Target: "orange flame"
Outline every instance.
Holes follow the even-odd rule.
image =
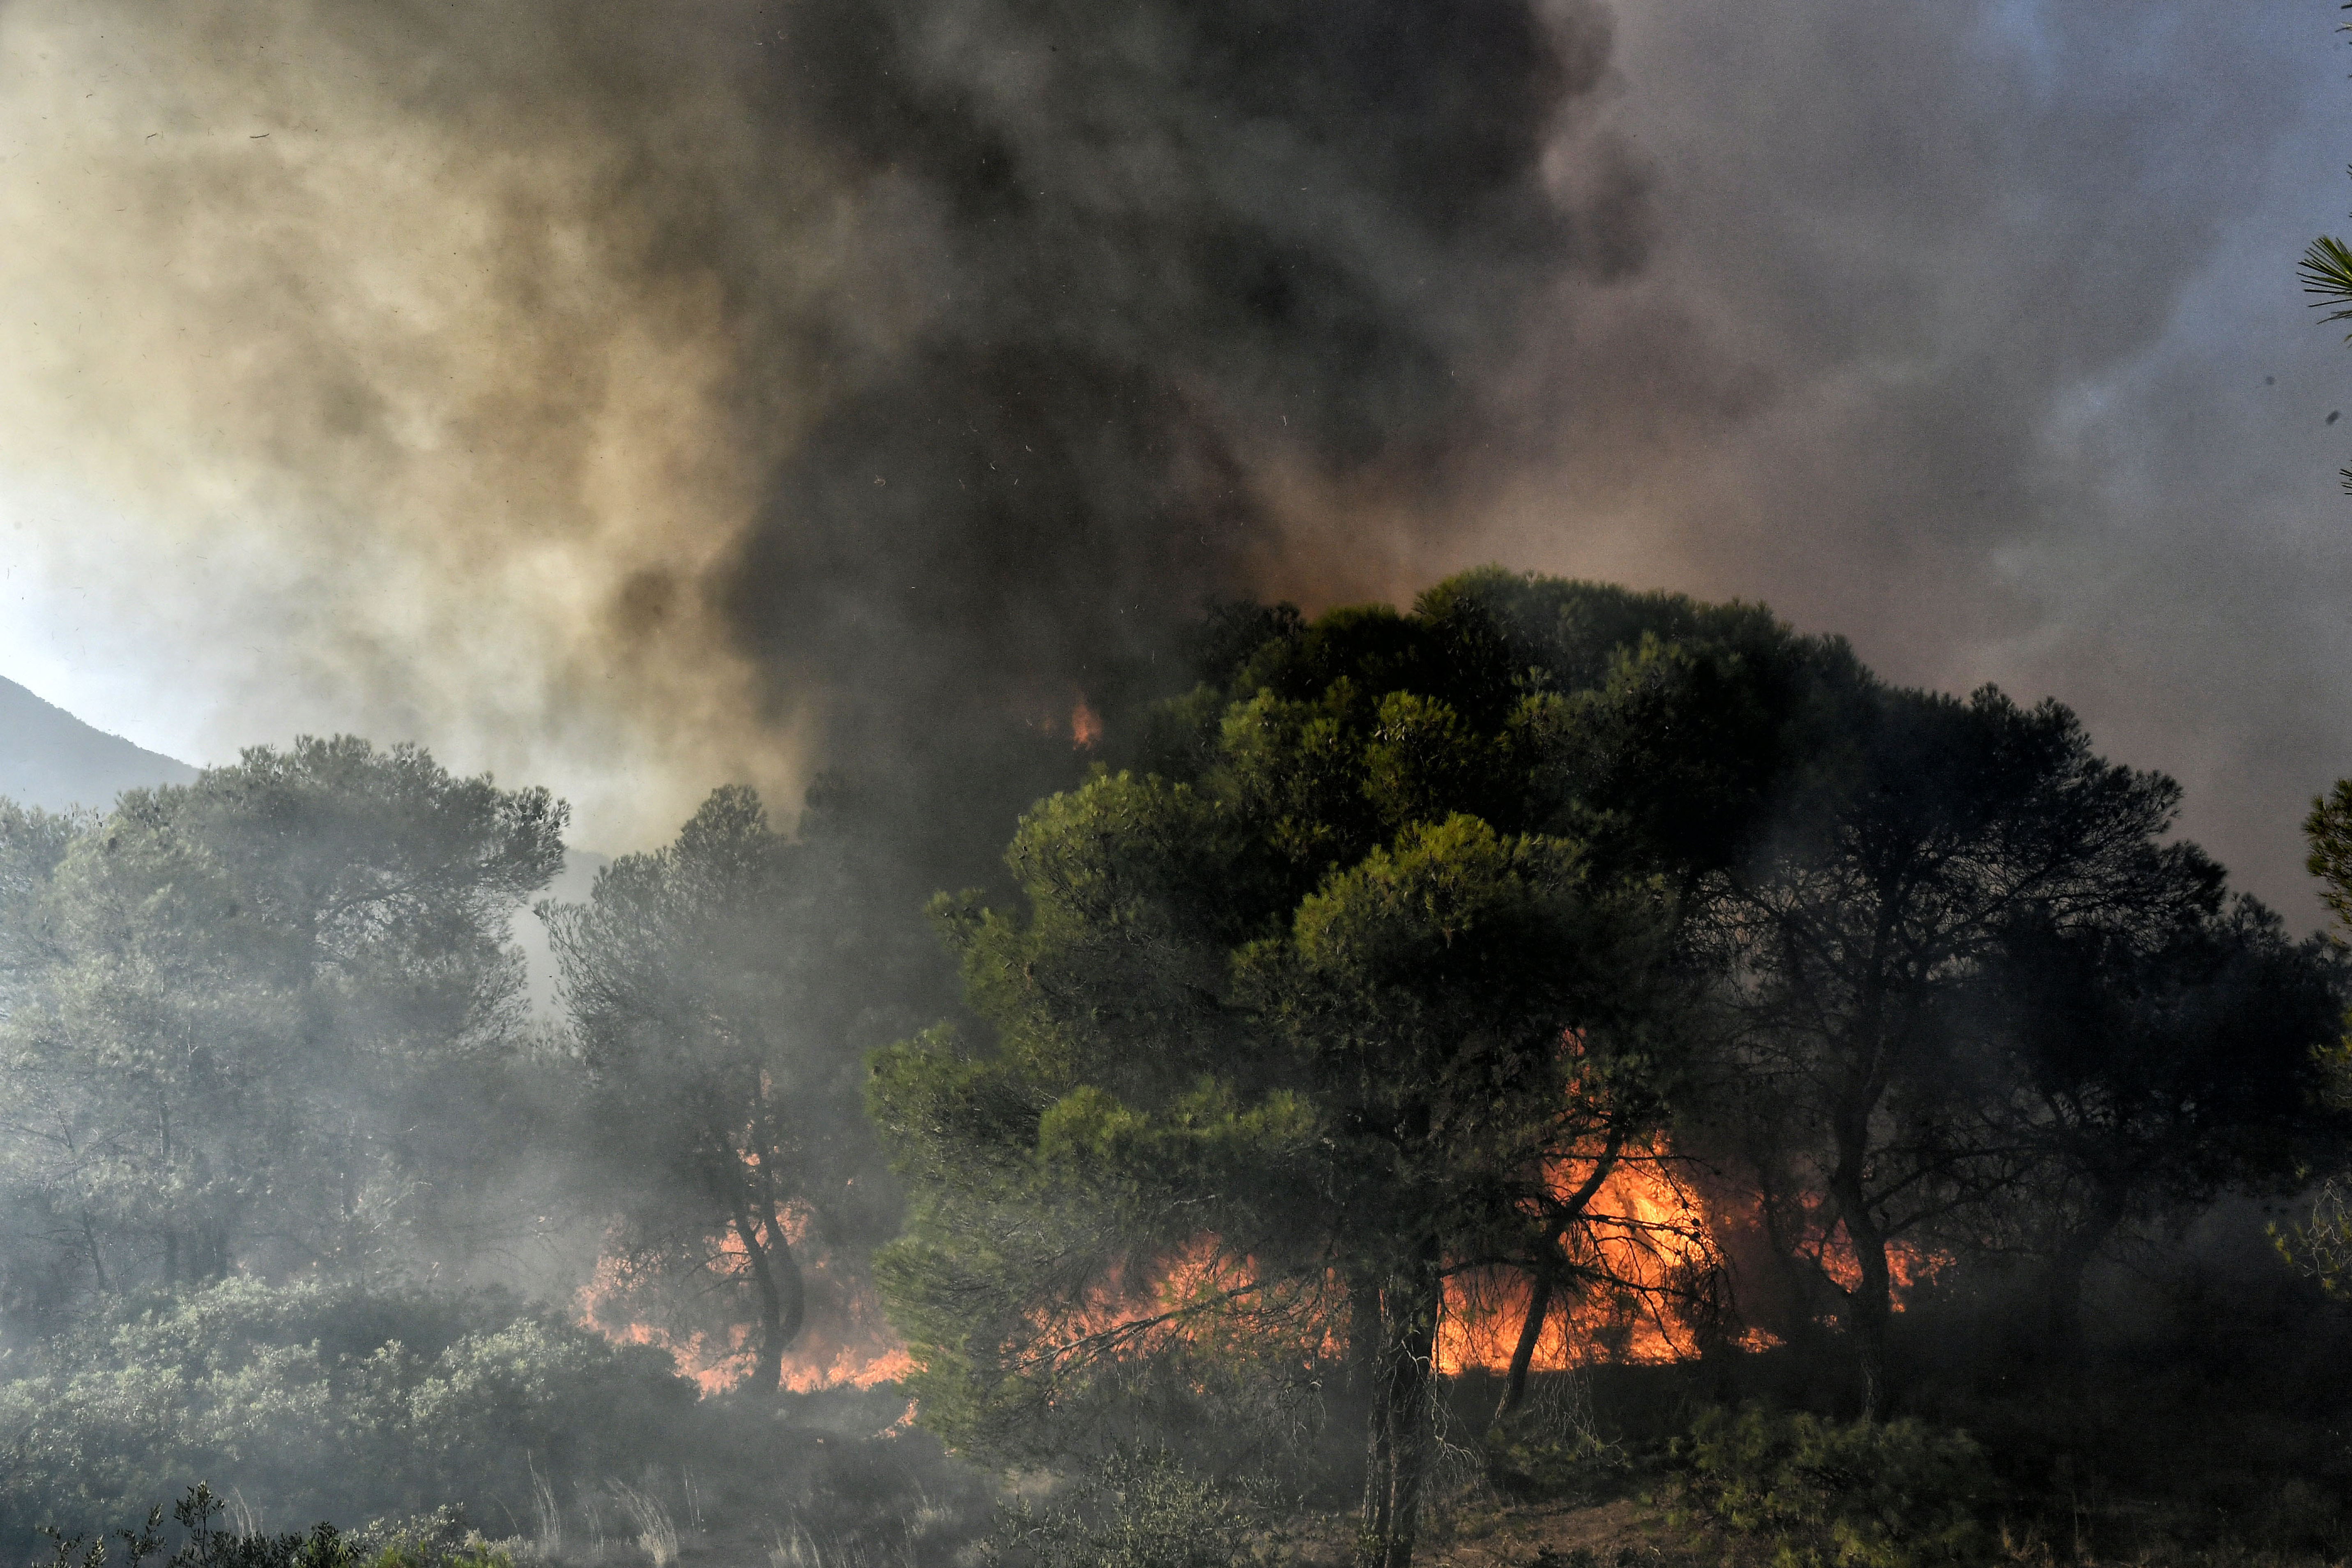
[[[1629,1152],[1591,1194],[1573,1258],[1588,1282],[1554,1299],[1535,1345],[1530,1369],[1550,1373],[1600,1362],[1653,1365],[1694,1358],[1701,1349],[1696,1327],[1675,1304],[1720,1265],[1717,1218],[1696,1194],[1673,1177],[1670,1153],[1659,1147]],[[1121,1357],[1205,1343],[1232,1331],[1220,1302],[1252,1318],[1251,1342],[1301,1361],[1332,1361],[1347,1349],[1345,1292],[1338,1279],[1262,1281],[1254,1259],[1227,1252],[1217,1236],[1204,1233],[1159,1257],[1109,1268],[1074,1306],[1041,1312],[1032,1321],[1049,1355],[1101,1338]],[[797,1394],[898,1383],[917,1369],[913,1358],[885,1321],[870,1284],[856,1268],[814,1243],[807,1213],[792,1212],[782,1226],[802,1268],[809,1310],[803,1330],[782,1360],[782,1386]],[[667,1327],[635,1314],[632,1299],[645,1283],[631,1264],[608,1254],[579,1294],[580,1321],[614,1342],[665,1348],[707,1396],[739,1387],[757,1360],[756,1330],[741,1321],[717,1328]],[[1435,1358],[1440,1373],[1507,1371],[1532,1300],[1532,1282],[1521,1269],[1459,1270],[1445,1280]],[[1837,1285],[1852,1289],[1862,1275],[1843,1226],[1819,1224],[1822,1199],[1807,1198],[1802,1249]],[[1949,1257],[1898,1241],[1888,1247],[1895,1311],[1950,1263]],[[709,1238],[713,1272],[741,1277],[749,1256],[731,1231]],[[1563,1199],[1590,1179],[1591,1160],[1559,1162],[1547,1183]],[[1780,1342],[1770,1332],[1748,1327],[1731,1342],[1756,1351]]]
[[[1929,1251],[1897,1238],[1886,1243],[1892,1310],[1904,1311],[1915,1289],[1932,1283],[1953,1260],[1950,1253]],[[1862,1284],[1864,1272],[1843,1223],[1833,1221],[1824,1235],[1816,1219],[1809,1226],[1803,1250],[1841,1289],[1852,1291]],[[1808,1203],[1808,1209],[1818,1209],[1818,1199]]]
[[[794,1394],[845,1388],[865,1389],[899,1381],[915,1369],[911,1356],[886,1321],[871,1286],[858,1269],[812,1240],[808,1215],[788,1212],[782,1228],[802,1272],[807,1310],[803,1327],[782,1358],[781,1385]],[[589,1282],[578,1294],[579,1321],[614,1342],[650,1345],[666,1350],[707,1396],[740,1386],[757,1362],[757,1330],[744,1321],[700,1328],[648,1321],[641,1315],[642,1296],[656,1281],[623,1257],[601,1256]],[[744,1278],[750,1255],[731,1230],[708,1239],[709,1270],[722,1278]]]
[[[1585,1282],[1554,1299],[1536,1342],[1530,1369],[1557,1372],[1600,1362],[1657,1365],[1699,1355],[1705,1313],[1679,1308],[1702,1305],[1708,1276],[1726,1267],[1717,1239],[1720,1221],[1699,1194],[1675,1178],[1671,1153],[1662,1147],[1630,1151],[1599,1184],[1587,1204],[1573,1258]],[[1244,1305],[1271,1334],[1271,1347],[1285,1357],[1329,1361],[1345,1352],[1347,1335],[1344,1291],[1337,1280],[1278,1283],[1259,1280],[1253,1259],[1226,1252],[1217,1236],[1203,1233],[1158,1258],[1108,1269],[1077,1305],[1032,1319],[1048,1353],[1066,1352],[1097,1339],[1121,1357],[1202,1343],[1220,1330],[1217,1312],[1188,1313],[1184,1308],[1221,1300]],[[1456,1271],[1445,1282],[1435,1358],[1441,1374],[1507,1371],[1532,1300],[1532,1281],[1521,1269],[1497,1268]],[[1889,1245],[1896,1311],[1950,1261],[1946,1256],[1899,1242]],[[1809,1252],[1832,1277],[1850,1286],[1861,1277],[1841,1226],[1813,1232]],[[1587,1160],[1560,1162],[1548,1182],[1560,1198],[1580,1189],[1593,1167]],[[1732,1345],[1759,1352],[1781,1342],[1769,1330],[1727,1324]]]
[[[1587,1201],[1580,1241],[1591,1254],[1575,1261],[1615,1282],[1555,1298],[1543,1323],[1530,1364],[1534,1371],[1557,1371],[1599,1360],[1647,1364],[1689,1359],[1699,1351],[1694,1332],[1668,1306],[1674,1293],[1717,1266],[1711,1227],[1698,1198],[1669,1175],[1656,1151],[1643,1150],[1612,1168]],[[1436,1352],[1439,1371],[1450,1374],[1475,1368],[1499,1373],[1507,1369],[1533,1298],[1533,1280],[1517,1269],[1460,1272],[1448,1279]],[[1549,1173],[1547,1184],[1562,1199],[1580,1189],[1593,1170],[1593,1160],[1562,1162]]]
[[[1158,1257],[1114,1263],[1075,1303],[1039,1310],[1030,1321],[1038,1341],[1030,1348],[1054,1358],[1076,1352],[1123,1359],[1186,1347],[1308,1363],[1336,1359],[1346,1348],[1344,1294],[1337,1279],[1263,1279],[1255,1258],[1232,1254],[1216,1235],[1203,1232]]]
[[[1069,721],[1074,750],[1094,750],[1101,738],[1102,727],[1099,717],[1081,695],[1071,710]]]

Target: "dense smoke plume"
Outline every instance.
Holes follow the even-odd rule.
[[[955,754],[1006,723],[1062,731],[1079,697],[1136,678],[1206,592],[1393,596],[1478,559],[1769,600],[1904,679],[2053,691],[2081,706],[2109,750],[2185,775],[2193,827],[2272,895],[2298,898],[2292,820],[2352,741],[2313,700],[2344,651],[2328,381],[2341,367],[2294,302],[2291,257],[2336,207],[2329,7],[1826,2],[1776,15],[1725,5],[1498,0],[1439,7],[813,0],[786,4],[94,5],[19,1],[0,16],[8,158],[0,167],[5,537],[35,646],[143,742],[202,752],[303,727],[424,737],[457,763],[550,781],[581,803],[583,837],[612,848],[662,837],[719,776],[788,790],[828,762],[883,772]]]
[[[17,288],[43,303],[17,331],[51,374],[17,382],[21,467],[47,447],[81,458],[75,482],[166,533],[257,617],[305,619],[303,689],[356,680],[373,723],[525,727],[562,750],[668,752],[656,824],[714,771],[789,775],[819,755],[883,768],[939,750],[942,719],[1062,721],[1106,667],[1149,659],[1207,593],[1247,590],[1290,550],[1278,487],[1376,468],[1403,484],[1428,479],[1489,419],[1482,406],[1538,292],[1566,274],[1622,271],[1639,246],[1635,184],[1603,139],[1580,152],[1573,192],[1547,162],[1606,70],[1609,21],[1594,5],[1099,7],[819,2],[776,5],[284,6],[9,13],[11,73],[47,96],[11,184]]]

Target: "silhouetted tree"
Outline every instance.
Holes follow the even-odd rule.
[[[2212,907],[2218,873],[2199,855],[2150,857],[2150,881],[2104,921],[2080,921],[2070,929],[2034,911],[2009,924],[1983,977],[1992,1031],[2011,1082],[2013,1131],[2026,1154],[2026,1176],[2015,1196],[2026,1244],[2045,1258],[2048,1331],[2062,1357],[2078,1342],[2084,1272],[2123,1226],[2203,1206],[2224,1190],[2294,1181],[2301,1139],[2316,1131],[2323,1051],[2339,1029],[2341,967],[2320,939],[2290,942],[2278,917],[2248,896]]]
[[[913,1194],[908,1230],[877,1265],[894,1314],[918,1352],[924,1421],[983,1451],[1051,1448],[1035,1418],[1076,1412],[1134,1356],[1198,1343],[1348,1344],[1366,1405],[1365,1560],[1401,1568],[1414,1542],[1439,1321],[1449,1275],[1505,1266],[1566,1288],[1591,1229],[1640,1224],[1606,1207],[1586,1177],[1652,1151],[1676,1054],[1676,890],[1694,849],[1737,825],[1653,811],[1661,801],[1760,800],[1793,667],[1844,657],[1833,645],[1803,645],[1759,612],[1486,572],[1434,589],[1410,616],[1376,607],[1265,618],[1261,641],[1223,635],[1228,668],[1146,726],[1153,773],[1108,772],[1031,810],[1007,853],[1026,913],[950,899],[938,908],[992,1048],[970,1049],[944,1029],[881,1058],[872,1104]],[[1689,722],[1670,738],[1629,712],[1667,707]]]
[[[1880,1415],[1889,1401],[1885,1340],[1895,1296],[1891,1248],[1989,1202],[2017,1180],[2030,1152],[2010,1115],[2011,1082],[1987,1038],[1973,988],[2025,925],[2064,938],[2136,920],[2161,923],[2210,908],[2219,885],[2191,847],[2159,846],[2179,798],[2172,780],[2111,765],[2094,755],[2075,716],[2053,701],[2024,710],[1988,687],[1966,701],[1864,683],[1843,692],[1831,740],[1792,772],[1773,831],[1711,885],[1708,926],[1721,968],[1730,1058],[1728,1080],[1781,1244],[1833,1260],[1842,1249],[1852,1277],[1830,1282],[1860,1365],[1866,1410]]]
[[[2303,826],[2310,849],[2305,868],[2321,884],[2321,898],[2336,921],[2325,940],[2340,953],[2346,949],[2345,931],[2352,926],[2352,779],[2339,779],[2327,795],[2315,798]],[[2299,1268],[2316,1279],[2330,1294],[2342,1294],[2352,1279],[2352,1192],[2340,1170],[2322,1183],[2306,1222],[2273,1234],[2283,1254]],[[2352,1035],[2343,1035],[2317,1056],[2324,1080],[2323,1100],[2338,1112],[2352,1109]]]
[[[594,1154],[625,1210],[625,1236],[638,1267],[673,1267],[747,1288],[756,1325],[748,1387],[774,1392],[783,1356],[805,1323],[808,1292],[794,1238],[823,1228],[845,1172],[871,1144],[859,1114],[860,1080],[826,1000],[838,993],[828,973],[827,927],[845,921],[847,889],[827,877],[820,848],[775,831],[755,791],[733,785],[713,793],[667,848],[620,858],[600,873],[586,905],[542,905],[584,1071]]]

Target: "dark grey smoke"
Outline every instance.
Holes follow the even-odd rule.
[[[1610,122],[1655,170],[1654,260],[1622,288],[1573,297],[1537,353],[1553,395],[1527,399],[1552,448],[1511,476],[1471,537],[1413,557],[1424,571],[1478,557],[1765,599],[1811,629],[1846,631],[1892,677],[1962,689],[1986,679],[2077,704],[2102,747],[2189,785],[2188,826],[2299,924],[2314,919],[2295,827],[2309,795],[2352,764],[2352,717],[2342,700],[2352,561],[2352,516],[2334,480],[2352,449],[2323,423],[2352,375],[2352,353],[2303,306],[2292,263],[2313,232],[2346,229],[2352,97],[2337,7],[2318,0],[2260,6],[2007,0],[1937,6],[1840,0],[1771,9],[1702,1],[1623,5]]]
[[[1611,18],[1594,0],[1092,5],[977,0],[701,0],[689,5],[285,4],[13,11],[12,60],[66,138],[23,187],[62,185],[82,216],[69,242],[24,203],[25,286],[84,320],[42,410],[83,398],[66,467],[190,540],[241,526],[286,539],[297,566],[256,619],[303,618],[304,659],[240,683],[336,698],[357,727],[423,723],[496,668],[524,677],[497,705],[539,713],[540,752],[634,751],[680,774],[921,767],[948,749],[940,725],[1058,727],[1109,669],[1152,659],[1208,594],[1258,587],[1295,555],[1318,487],[1375,476],[1387,495],[1442,494],[1448,461],[1490,434],[1498,382],[1547,291],[1633,268],[1645,240],[1641,181],[1588,110],[1609,69]],[[467,720],[509,772],[538,759],[478,710]],[[386,614],[387,597],[414,587],[462,609]],[[131,282],[89,259],[170,258]],[[782,751],[721,740],[730,728],[790,735]],[[414,586],[361,564],[372,553],[416,569]],[[549,589],[548,553],[593,596]],[[214,462],[227,508],[185,474]],[[746,654],[760,699],[739,699]]]
[[[1621,163],[1580,204],[1547,183],[1544,158],[1607,68],[1610,24],[1599,6],[1487,0],[1445,5],[1266,0],[1122,5],[994,0],[816,0],[779,12],[778,92],[795,119],[789,144],[823,149],[857,205],[920,213],[920,238],[861,258],[885,289],[932,301],[920,324],[877,353],[861,321],[808,322],[830,393],[717,584],[719,605],[788,694],[829,693],[834,754],[903,761],[934,752],[941,724],[969,702],[1057,719],[1111,669],[1155,656],[1209,592],[1243,592],[1282,542],[1260,469],[1276,458],[1337,473],[1375,466],[1400,483],[1427,479],[1492,420],[1485,401],[1544,289],[1567,276],[1611,277],[1639,259],[1639,184]]]
[[[16,0],[0,16],[11,160],[0,183],[0,455],[25,531],[1,534],[75,624],[123,627],[96,658],[163,662],[223,695],[205,750],[304,727],[422,735],[455,763],[552,779],[581,802],[583,835],[613,848],[665,837],[715,776],[751,777],[784,797],[827,763],[901,773],[1012,724],[1066,728],[1076,698],[1139,676],[1204,591],[1242,588],[1321,603],[1415,588],[1481,560],[1769,601],[1809,628],[1843,630],[1896,679],[2064,697],[2121,757],[2182,775],[2193,829],[2266,894],[2305,910],[2293,826],[2306,796],[2352,761],[2338,673],[2352,656],[2338,425],[2350,357],[2300,304],[2293,258],[2347,206],[2352,100],[2327,0],[2246,8],[2195,0],[1822,0],[1777,10],[1716,0],[1093,5],[951,0],[551,4],[98,5]],[[113,534],[16,495],[26,477],[106,500]]]

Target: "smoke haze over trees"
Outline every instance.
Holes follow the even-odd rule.
[[[910,1228],[877,1263],[917,1357],[927,1420],[967,1451],[1004,1461],[1083,1450],[1129,1423],[1224,1455],[1249,1450],[1282,1394],[1348,1412],[1364,1429],[1360,1562],[1399,1568],[1413,1555],[1445,1319],[1481,1308],[1465,1280],[1516,1276],[1532,1342],[1553,1300],[1564,1314],[1631,1290],[1718,1350],[1748,1324],[1801,1337],[1832,1300],[1861,1411],[1883,1418],[1900,1397],[1888,1350],[1901,1262],[2042,1256],[2056,1351],[2070,1349],[2084,1277],[2131,1215],[2187,1212],[2229,1185],[2288,1175],[2344,996],[2326,948],[2290,942],[2251,899],[2225,912],[2221,872],[2192,845],[2167,842],[2179,786],[2100,760],[2066,709],[1888,689],[1833,640],[1808,641],[1753,610],[1486,572],[1441,584],[1403,617],[1379,607],[1260,618],[1260,642],[1145,728],[1150,773],[1104,771],[1032,810],[1007,852],[1026,913],[941,901],[978,1036],[940,1031],[878,1058],[873,1112],[911,1190]],[[1675,1155],[1753,1205],[1780,1272],[1809,1284],[1791,1303],[1625,1202],[1629,1174],[1672,1185]],[[1609,1233],[1685,1245],[1681,1276],[1641,1282],[1601,1262]]]
[[[1453,6],[1441,32],[1399,10],[1013,7],[970,4],[772,6],[713,1],[653,16],[630,6],[11,6],[0,39],[22,151],[9,165],[5,486],[20,679],[165,751],[221,758],[258,732],[431,733],[453,762],[558,784],[606,852],[657,844],[719,777],[789,800],[823,766],[904,754],[925,704],[1054,723],[1188,614],[1206,584],[1322,606],[1368,594],[1402,600],[1444,572],[1490,558],[1773,604],[1912,684],[2057,691],[2125,758],[2187,778],[2191,826],[2276,902],[2302,896],[2289,821],[2344,743],[2307,701],[2337,662],[2328,346],[2300,325],[2271,250],[2297,250],[2340,176],[2323,16],[2194,6],[1821,5],[1792,19],[1710,5]],[[134,644],[185,658],[143,685]]]
[[[2331,950],[2301,942],[2170,829],[2178,786],[2102,761],[2069,710],[1891,688],[1837,639],[1804,637],[1763,610],[1486,569],[1436,584],[1410,611],[1226,605],[1192,626],[1190,692],[1106,709],[1006,851],[1014,904],[943,893],[933,911],[961,973],[961,1007],[903,907],[907,799],[826,782],[785,833],[750,789],[716,790],[664,849],[605,866],[581,904],[541,903],[566,1019],[530,1023],[512,921],[561,867],[567,808],[542,791],[453,776],[417,748],[309,739],[77,817],[6,808],[0,1326],[15,1362],[0,1383],[0,1526],[124,1513],[192,1465],[248,1478],[270,1508],[535,1508],[542,1556],[572,1519],[654,1494],[592,1472],[702,1460],[730,1521],[785,1488],[846,1506],[881,1488],[978,1486],[940,1457],[896,1460],[897,1422],[819,1466],[827,1408],[874,1424],[858,1390],[903,1385],[912,1422],[976,1463],[1079,1467],[1156,1442],[1176,1490],[1262,1472],[1309,1500],[1357,1499],[1361,1562],[1407,1568],[1462,1391],[1490,1371],[1494,1474],[1554,1467],[1528,1392],[1582,1361],[1715,1364],[1783,1345],[1829,1408],[1878,1415],[1934,1395],[1895,1322],[1924,1288],[2027,1331],[2072,1367],[2086,1283],[2127,1245],[2146,1258],[2223,1195],[2291,1191],[2303,1159],[2336,1147],[2322,1076],[2346,992]],[[856,1525],[916,1552],[913,1515]],[[365,1453],[366,1469],[339,1481],[304,1457]]]
[[[12,1243],[0,1281],[16,1321],[49,1327],[85,1304],[155,1285],[170,1290],[253,1267],[272,1277],[316,1267],[361,1282],[380,1268],[405,1268],[439,1229],[498,1169],[483,1118],[520,1025],[521,962],[506,941],[510,918],[561,864],[564,811],[542,791],[499,792],[483,780],[456,781],[412,747],[377,754],[363,742],[343,740],[251,750],[236,768],[208,770],[192,785],[128,792],[101,826],[65,838],[57,820],[14,815],[6,833],[27,881],[47,862],[47,887],[21,886],[12,899],[11,973],[4,1034],[11,1126],[0,1168]]]
[[[2352,1356],[2250,1213],[2342,1159],[2339,952],[2305,940],[2294,821],[2352,741],[2327,347],[2240,279],[2273,230],[2301,245],[2315,113],[2342,88],[2294,9],[2010,0],[1768,11],[1701,0],[531,0],[477,8],[409,0],[17,0],[0,11],[0,658],[45,690],[181,755],[313,732],[67,817],[0,803],[0,1529],[130,1519],[190,1466],[241,1468],[276,1508],[421,1510],[464,1495],[667,1568],[700,1465],[739,1525],[793,1509],[774,1564],[951,1561],[988,1497],[943,1451],[1092,1474],[1071,1496],[1207,1496],[1260,1464],[1308,1501],[1361,1503],[1361,1558],[1404,1568],[1450,1422],[1472,1405],[1486,1483],[1531,1487],[1608,1458],[1580,1360],[1622,1371],[1664,1463],[1666,1412],[1755,1391],[1816,1412],[1700,1420],[1683,1438],[1817,1482],[1829,1453],[1976,1486],[1977,1449],[1852,1414],[1990,1426],[2039,1531],[2086,1465],[2112,1495],[2248,1518],[2245,1497],[2147,1464],[2122,1430],[2182,1429],[2352,1518],[2318,1394]],[[574,830],[613,858],[582,899],[542,910],[562,1015],[531,1019],[516,931]],[[2154,1375],[2100,1407],[2085,1369],[2160,1363],[2243,1394],[2210,1419]],[[2215,1346],[2261,1315],[2318,1373]],[[2341,1201],[2284,1244],[2332,1284]],[[2341,902],[2352,795],[2310,824]],[[2290,914],[2243,899],[2186,828]]]

